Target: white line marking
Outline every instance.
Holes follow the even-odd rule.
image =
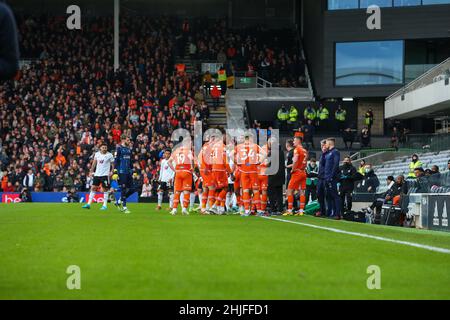
[[[398,240],[377,236],[362,233],[346,231],[344,230],[334,228],[319,226],[311,224],[294,221],[274,218],[272,217],[262,217],[262,218],[270,220],[278,221],[282,222],[295,224],[313,228],[339,233],[367,238],[383,241],[406,245],[409,246],[423,249],[431,251],[443,253],[450,254],[450,249],[435,247],[412,242]]]

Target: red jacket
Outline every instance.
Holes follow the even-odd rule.
[[[216,98],[220,98],[221,94],[221,91],[216,87],[218,86],[213,86],[213,89],[211,91],[211,95],[212,97],[218,99]]]

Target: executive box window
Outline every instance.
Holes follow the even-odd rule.
[[[328,9],[330,10],[349,9],[355,9],[359,8],[359,0],[328,0]]]
[[[380,7],[403,7],[412,6],[429,5],[446,4],[450,4],[450,0],[328,0],[328,10],[334,10],[357,9],[364,9],[371,5],[376,5]]]
[[[360,0],[360,8],[366,8],[372,5],[376,5],[380,7],[391,7],[392,5],[392,0]]]
[[[403,83],[403,54],[403,48],[404,44],[403,41],[370,41],[368,42],[359,42],[337,43],[335,53],[335,82],[336,86],[369,85],[394,85]]]

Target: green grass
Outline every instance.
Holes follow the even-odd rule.
[[[450,299],[450,255],[402,245],[369,239],[254,217],[224,216],[170,216],[167,211],[155,212],[154,205],[130,204],[131,215],[124,215],[111,208],[105,213],[100,212],[97,204],[90,211],[81,209],[78,204],[0,204],[0,299]],[[295,217],[291,220],[446,248],[450,248],[450,234],[325,220],[311,217]],[[81,290],[67,290],[66,285],[68,265],[78,265],[81,269]],[[369,265],[378,265],[381,269],[381,290],[369,290],[366,286],[368,275],[366,271]]]

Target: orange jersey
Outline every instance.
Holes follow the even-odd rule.
[[[182,171],[186,171],[191,172],[193,168],[193,158],[191,149],[183,146],[181,146],[174,151],[171,157],[174,162],[175,162],[175,169],[177,172]]]
[[[211,152],[209,144],[205,144],[202,148],[198,156],[198,166],[200,170],[200,171],[211,170],[211,165],[212,161],[211,160]]]
[[[229,171],[227,158],[225,146],[222,142],[216,142],[212,147],[212,155],[211,153],[212,159],[212,171]]]
[[[297,146],[294,150],[294,156],[295,158],[297,155],[297,160],[293,165],[292,169],[292,173],[297,172],[304,172],[306,168],[307,164],[307,150],[303,148],[303,146],[299,145],[301,146]]]
[[[241,172],[252,173],[258,173],[259,157],[259,145],[252,143],[243,143],[236,146],[235,151],[235,162]]]
[[[267,144],[260,148],[260,157],[259,155],[260,163],[261,163],[258,169],[259,169],[258,172],[259,175],[267,175],[266,172],[266,170],[269,166],[267,157],[268,155],[268,148]]]

